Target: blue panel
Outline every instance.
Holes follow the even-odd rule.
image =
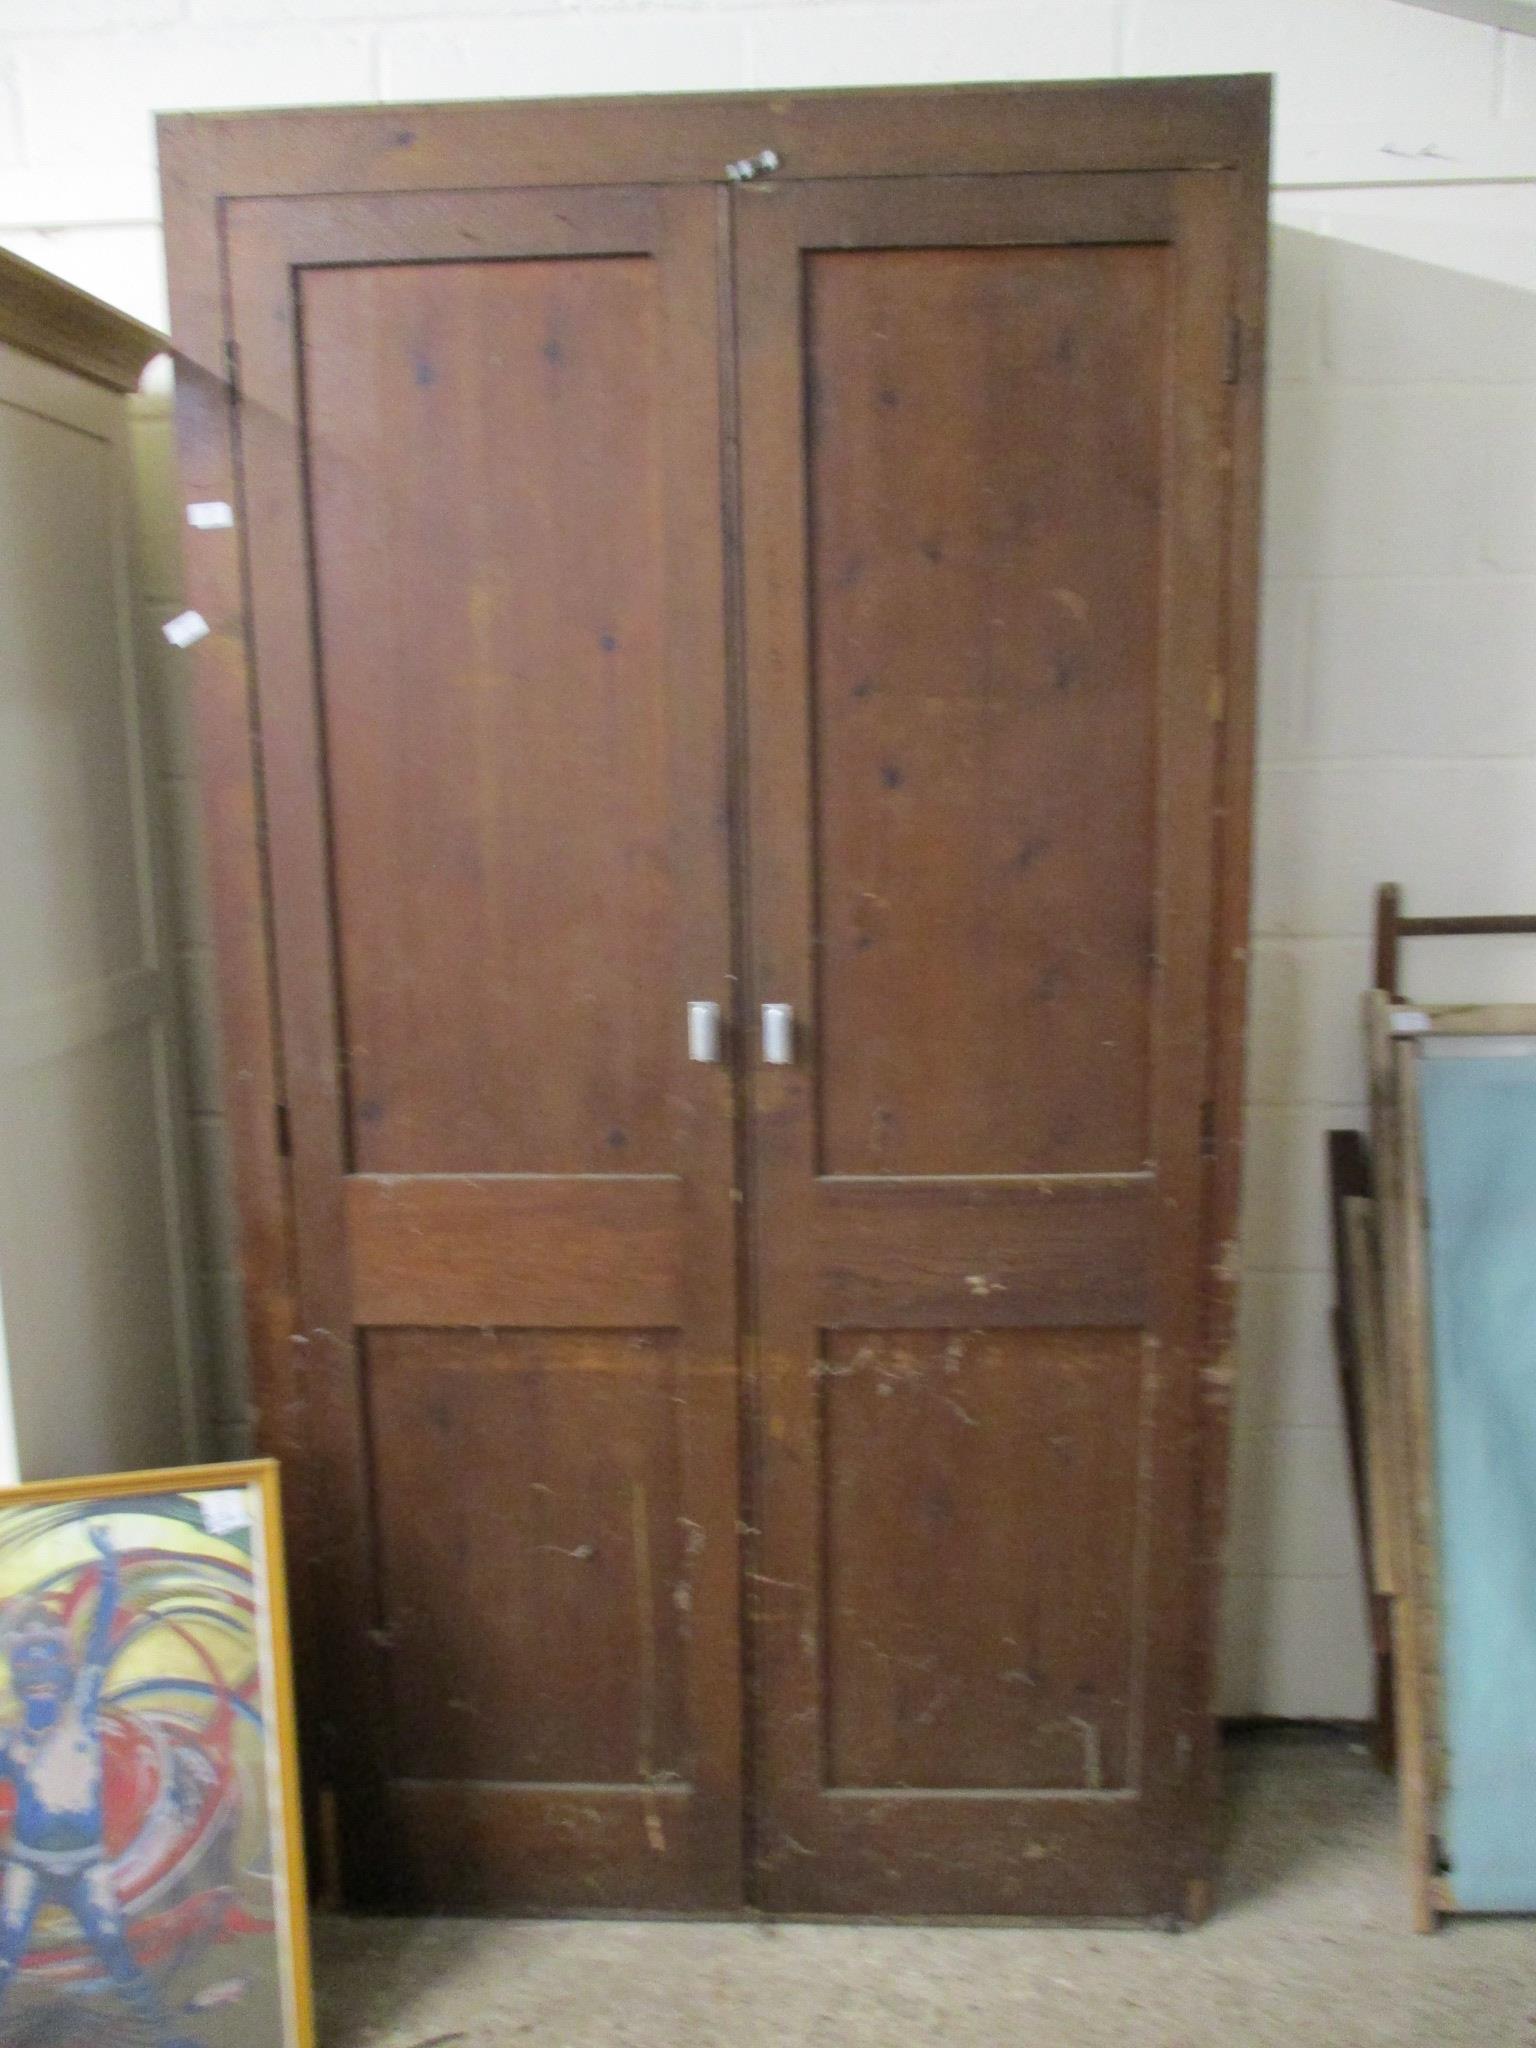
[[[1443,1040],[1421,1065],[1434,1357],[1444,1684],[1449,1783],[1442,1835],[1457,1905],[1471,1911],[1536,1911],[1536,1057],[1442,1053]]]

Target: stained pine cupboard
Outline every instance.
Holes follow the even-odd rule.
[[[1212,1868],[1212,1614],[1224,1465],[1243,989],[1267,81],[1192,81],[176,116],[161,125],[186,500],[233,510],[188,528],[204,782],[260,1432],[285,1462],[315,1831],[353,1902],[437,1909],[1200,1916]]]

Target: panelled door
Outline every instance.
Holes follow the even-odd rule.
[[[1266,90],[1261,80],[187,117],[166,131],[188,496],[236,500],[236,529],[188,540],[194,595],[213,628],[198,657],[263,1440],[287,1459],[310,1779],[332,1797],[349,1900],[432,1908],[1191,1915],[1209,1865],[1209,1646],[1226,1384],[1218,1358],[1236,1163],[1257,385],[1233,343],[1257,332]]]
[[[707,1908],[739,1899],[736,1328],[731,1093],[725,1065],[688,1060],[687,1002],[730,1004],[715,194],[640,188],[249,201],[229,210],[233,327],[240,354],[246,528],[292,1173],[310,1526],[317,1530],[323,1669],[313,1676],[351,1897],[438,1906]]]
[[[1224,368],[1230,281],[1227,181],[1198,173],[848,180],[744,190],[736,202],[753,1000],[777,1011],[753,1079],[751,1134],[759,1543],[750,1580],[758,1790],[754,1883],[765,1906],[819,1912],[1175,1912],[1184,1910],[1199,1692],[1196,1473],[1216,745],[1230,442]]]

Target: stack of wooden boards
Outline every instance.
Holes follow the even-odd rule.
[[[1379,1655],[1398,1766],[1416,1926],[1429,1932],[1441,1913],[1536,1911],[1536,1386],[1536,1007],[1411,1008],[1376,990],[1367,1000],[1367,1039],[1371,1095],[1368,1163],[1344,1133],[1330,1142],[1339,1275],[1338,1324]]]

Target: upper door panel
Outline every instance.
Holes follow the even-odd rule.
[[[823,1172],[931,1174],[1134,1170],[1147,1156],[1146,996],[1152,941],[1153,728],[1170,257],[1166,243],[817,249],[804,258],[817,871],[819,1132]]]
[[[651,254],[312,268],[297,277],[342,1005],[348,1034],[348,1140],[359,1172],[662,1173],[672,1166],[671,1086],[678,1044],[675,892],[669,850],[665,467],[662,439],[668,407],[661,314],[667,279]]]

